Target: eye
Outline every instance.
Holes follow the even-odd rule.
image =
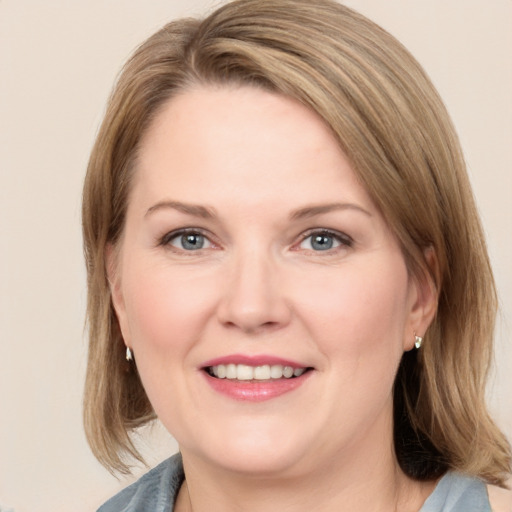
[[[348,236],[323,230],[312,232],[304,237],[299,246],[302,249],[314,251],[327,251],[338,248],[342,246],[346,246],[350,247],[352,245],[352,241]]]
[[[209,248],[213,245],[208,238],[203,234],[195,230],[183,230],[170,233],[164,236],[160,244],[170,246],[179,250],[188,251],[197,251],[203,249]]]

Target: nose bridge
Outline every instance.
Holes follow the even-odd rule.
[[[230,263],[229,276],[219,309],[219,316],[221,321],[226,324],[238,327],[247,332],[256,331],[263,328],[275,327],[285,324],[289,319],[289,311],[282,289],[278,262],[272,251],[258,244],[252,244],[234,252]]]

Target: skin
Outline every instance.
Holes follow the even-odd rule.
[[[177,510],[207,511],[213,502],[220,511],[310,510],[320,506],[323,511],[418,510],[434,484],[411,482],[397,466],[392,445],[392,385],[402,353],[413,348],[415,333],[424,334],[435,312],[436,298],[431,284],[411,277],[397,242],[324,123],[315,114],[291,99],[253,88],[195,87],[170,100],[161,110],[144,136],[131,193],[122,241],[108,253],[113,299],[125,342],[132,348],[144,387],[161,421],[177,440],[183,455],[187,482],[178,496]],[[290,359],[312,368],[306,381],[292,392],[261,402],[236,401],[210,388],[202,368],[205,361],[231,354],[268,355]],[[199,250],[185,249],[178,230],[192,228]],[[327,251],[313,244],[311,234],[326,236]]]

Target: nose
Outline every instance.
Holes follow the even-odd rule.
[[[218,307],[218,319],[224,325],[231,328],[235,327],[246,333],[256,333],[278,329],[288,324],[291,317],[291,310],[285,295],[283,269],[266,253],[254,250],[248,250],[243,254],[233,258]]]

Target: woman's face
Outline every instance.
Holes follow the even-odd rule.
[[[293,473],[307,461],[308,468],[328,469],[333,460],[348,460],[365,452],[371,445],[391,447],[392,385],[401,354],[413,345],[414,332],[426,328],[422,294],[408,272],[398,244],[325,125],[315,114],[291,99],[253,88],[197,88],[175,97],[161,110],[143,139],[127,212],[126,224],[119,252],[111,251],[113,298],[126,344],[132,348],[141,380],[158,416],[179,442],[183,455],[232,471],[262,474]]]

